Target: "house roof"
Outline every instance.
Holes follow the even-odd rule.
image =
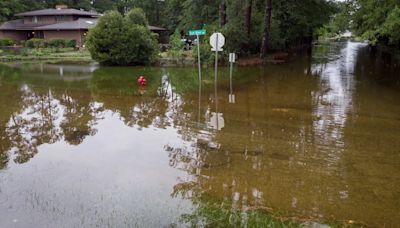
[[[154,31],[167,31],[167,29],[161,27],[151,26],[150,25],[148,26],[149,30]]]
[[[17,20],[9,21],[5,22],[0,26],[0,30],[35,30],[35,27],[31,24],[25,24],[23,23],[23,19],[19,19]]]
[[[52,30],[87,30],[93,27],[97,24],[98,18],[80,18],[77,20],[64,22],[48,24],[43,25],[43,24],[37,25],[39,24],[24,24],[22,19],[15,20],[6,22],[0,25],[0,30],[4,30],[25,31],[34,31],[41,30],[45,31]],[[154,31],[166,31],[166,29],[164,28],[153,26],[148,26],[149,30]]]
[[[83,30],[87,30],[93,27],[97,24],[97,19],[93,19],[79,18],[78,20],[60,23],[36,27],[36,30],[77,30],[81,29]]]
[[[99,13],[86,11],[74,9],[44,9],[42,10],[31,11],[15,14],[15,16],[23,17],[24,16],[37,16],[56,15],[75,15],[82,16],[99,17],[100,15]]]

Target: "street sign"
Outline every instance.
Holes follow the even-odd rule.
[[[231,63],[235,63],[236,59],[236,54],[234,53],[229,53],[229,62]]]
[[[197,35],[195,36],[200,35],[206,35],[206,30],[202,29],[200,30],[191,30],[189,31],[189,35],[192,36]]]
[[[224,46],[225,42],[225,37],[220,33],[215,33],[211,35],[210,40],[210,44],[212,47],[212,49],[211,50],[216,52],[223,51],[222,47]]]

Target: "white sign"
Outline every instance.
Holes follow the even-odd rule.
[[[225,37],[220,33],[213,33],[210,38],[210,44],[212,47],[211,51],[217,51],[215,52],[223,51],[222,47],[224,46],[225,42]]]
[[[236,59],[236,54],[234,53],[230,53],[229,56],[229,62],[231,63],[235,63]]]

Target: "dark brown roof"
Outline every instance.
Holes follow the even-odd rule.
[[[17,14],[14,15],[17,16],[36,16],[55,15],[74,15],[83,16],[98,17],[101,15],[95,12],[91,12],[73,9],[42,9],[44,10],[40,10],[25,12]]]
[[[98,18],[79,18],[78,20],[58,23],[43,25],[44,24],[37,25],[39,24],[24,24],[22,19],[15,20],[6,22],[0,25],[0,30],[9,30],[24,31],[47,30],[87,30],[93,27],[97,24]],[[153,31],[167,31],[167,29],[159,27],[153,26],[148,26],[149,30]]]
[[[73,21],[50,24],[45,25],[41,24],[40,25],[24,24],[22,19],[11,21],[6,22],[0,26],[0,30],[16,30],[20,31],[35,30],[77,30],[81,29],[86,30],[90,28],[95,26],[97,22],[97,19],[93,18],[80,18],[80,19]]]
[[[4,23],[0,26],[0,30],[34,30],[35,27],[31,24],[25,24],[23,23],[23,19],[19,19],[17,20],[9,21]]]

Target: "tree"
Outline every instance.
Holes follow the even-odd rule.
[[[400,29],[399,31],[400,23],[400,2],[396,0],[378,1],[370,0],[352,0],[355,9],[354,14],[352,18],[353,22],[353,27],[355,34],[371,41],[371,44],[383,43],[389,45],[396,45],[400,47]]]
[[[100,18],[96,27],[89,31],[87,42],[88,49],[94,59],[105,65],[140,65],[149,63],[155,60],[158,52],[158,47],[156,35],[151,32],[144,24],[145,20],[138,23],[130,20],[133,18],[142,18],[142,10],[134,9],[129,12],[125,18],[118,11],[110,11],[104,16]]]
[[[136,24],[134,25],[148,26],[148,22],[146,16],[144,12],[141,8],[134,8],[128,12],[125,18],[127,21],[127,23]]]
[[[221,0],[220,7],[220,27],[221,27],[225,26],[227,18],[226,17],[226,4],[225,0]]]
[[[112,0],[93,0],[93,2],[92,7],[98,11],[99,12],[103,13],[109,10],[113,10],[116,9],[115,6],[115,2]]]
[[[251,24],[252,10],[252,6],[253,0],[248,0],[246,1],[245,16],[245,23],[246,31],[248,38],[250,37],[251,29]]]
[[[267,51],[270,37],[271,24],[272,10],[272,0],[266,0],[265,14],[264,33],[262,43],[261,54],[261,58],[265,58],[266,56]]]

